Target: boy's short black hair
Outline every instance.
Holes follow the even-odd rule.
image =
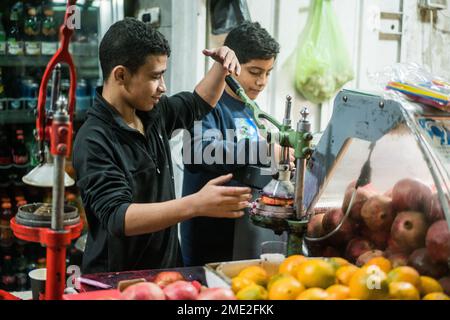
[[[240,63],[244,64],[254,59],[258,59],[267,60],[272,58],[276,58],[277,54],[279,53],[280,47],[277,41],[257,22],[252,22],[246,21],[241,24],[230,31],[225,40],[224,45],[232,49],[235,53]]]
[[[114,67],[118,65],[122,65],[129,69],[132,73],[136,72],[140,66],[144,64],[148,55],[165,55],[170,56],[170,46],[164,36],[150,25],[138,20],[138,19],[128,17],[123,20],[114,23],[108,30],[101,41],[99,48],[99,58],[102,70],[104,82],[106,81]]]

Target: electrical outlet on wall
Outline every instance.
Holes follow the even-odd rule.
[[[161,24],[161,8],[159,7],[152,7],[150,8],[144,8],[140,9],[137,16],[140,19],[144,22],[149,23],[153,26],[158,28]]]
[[[431,10],[438,9],[443,9],[447,8],[447,0],[419,0],[418,3],[419,8],[428,9],[433,9]]]

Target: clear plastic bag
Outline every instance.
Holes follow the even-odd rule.
[[[450,111],[450,82],[438,77],[434,76],[423,67],[414,63],[398,63],[391,66],[386,67],[381,71],[369,75],[372,79],[380,88],[387,89],[391,92],[413,101],[421,103],[446,111]]]
[[[315,103],[320,103],[330,98],[348,82],[354,78],[353,70],[338,21],[333,11],[331,0],[312,0],[308,18],[306,25],[299,39],[297,54],[295,82],[296,89],[308,100]]]

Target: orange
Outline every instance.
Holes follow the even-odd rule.
[[[267,298],[267,290],[263,287],[259,285],[255,284],[252,284],[242,289],[236,294],[236,298],[239,300],[266,300]]]
[[[349,284],[350,293],[350,297],[363,300],[375,300],[386,299],[388,298],[389,290],[388,284],[386,279],[386,275],[379,267],[375,266],[367,266],[369,267],[364,267],[356,271],[352,277]]]
[[[234,277],[231,282],[231,286],[234,293],[236,293],[240,291],[242,289],[252,284],[255,284],[252,280],[239,276],[235,277]]]
[[[335,269],[336,270],[343,266],[350,265],[350,261],[349,263],[346,259],[339,257],[331,257],[333,258],[329,258],[325,260],[330,263]]]
[[[420,300],[420,297],[419,292],[415,286],[408,282],[393,282],[389,283],[389,294],[391,299],[408,300]]]
[[[258,266],[251,266],[244,268],[238,275],[238,276],[252,280],[255,283],[262,286],[265,286],[267,282],[268,278],[267,272],[262,267]]]
[[[307,258],[301,255],[293,255],[288,257],[280,264],[279,269],[279,273],[284,273],[289,274],[295,276],[296,274],[297,269],[299,265],[308,260]]]
[[[349,282],[350,282],[351,278],[356,271],[360,269],[359,268],[355,266],[350,264],[351,265],[346,265],[341,267],[336,271],[336,275],[337,281],[339,284],[344,284],[342,285],[348,286]]]
[[[431,293],[442,292],[444,291],[442,287],[438,281],[430,277],[426,276],[420,276],[420,283],[419,287],[420,293],[422,296],[426,296],[426,295]]]
[[[419,288],[420,284],[420,276],[418,272],[413,268],[408,266],[400,266],[393,269],[388,273],[387,278],[387,279],[389,283],[394,282],[408,282],[415,286],[417,288]]]
[[[333,285],[327,288],[326,291],[329,295],[329,299],[332,300],[344,300],[350,297],[349,296],[350,291],[348,287],[343,285],[337,284],[335,285]]]
[[[305,290],[304,286],[295,278],[292,276],[287,276],[278,279],[272,284],[269,290],[268,295],[269,300],[294,300],[299,294]]]
[[[311,288],[304,291],[297,296],[296,300],[326,300],[329,298],[329,294],[323,289],[319,288]]]
[[[270,278],[267,284],[267,290],[271,290],[270,289],[272,285],[272,284],[281,279],[286,277],[290,277],[292,275],[282,273],[278,273],[270,277]]]
[[[434,292],[436,293],[431,293],[426,295],[423,299],[424,300],[450,300],[450,297],[443,293],[439,292]]]
[[[375,265],[377,265],[382,271],[386,273],[386,274],[390,272],[392,268],[392,264],[391,263],[387,258],[380,256],[379,257],[375,257],[369,260],[364,266]]]
[[[331,264],[323,260],[317,259],[309,260],[303,263],[298,267],[297,272],[297,278],[304,286],[308,288],[317,287],[325,289],[336,282],[335,271]]]

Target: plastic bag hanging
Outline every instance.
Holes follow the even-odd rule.
[[[227,33],[235,27],[239,25],[244,21],[251,21],[250,15],[246,0],[210,0],[210,6],[212,34],[217,35]]]
[[[297,49],[296,71],[295,78],[295,87],[305,98],[314,103],[320,103],[332,97],[346,83],[354,78],[353,70],[338,21],[333,11],[331,0],[312,0],[306,25],[299,38]]]

